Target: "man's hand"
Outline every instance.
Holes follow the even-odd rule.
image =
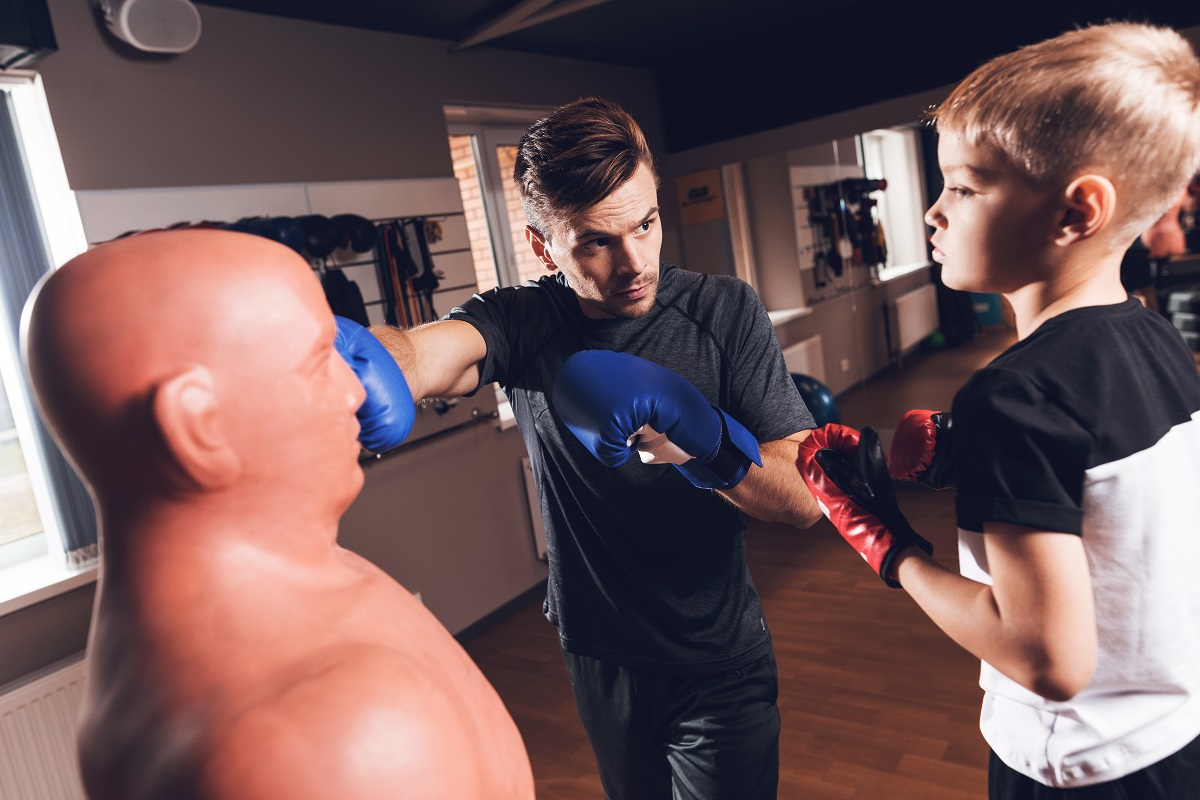
[[[842,536],[892,588],[899,588],[892,569],[895,558],[905,548],[915,545],[931,555],[932,545],[914,532],[900,510],[891,489],[891,480],[877,432],[868,426],[860,434],[853,429],[842,425],[828,425],[814,431],[800,446],[798,466],[817,503]]]
[[[889,474],[900,480],[915,481],[935,489],[949,488],[956,485],[956,477],[952,421],[950,413],[925,410],[911,410],[904,415],[896,429],[888,455]]]
[[[630,354],[600,350],[585,350],[568,357],[556,378],[552,393],[553,409],[576,437],[600,461],[611,467],[623,466],[637,451],[644,463],[671,463],[699,489],[731,489],[744,478],[752,464],[762,465],[758,444],[753,435],[724,411],[709,404],[701,392],[682,376],[653,362]]]
[[[365,328],[353,321],[342,317],[335,317],[337,325],[336,349],[353,370],[366,391],[366,398],[356,413],[360,423],[360,442],[367,449],[376,453],[389,450],[401,444],[410,432],[415,418],[415,404],[403,372],[384,346]]]

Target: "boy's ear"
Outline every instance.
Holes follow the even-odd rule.
[[[199,489],[213,491],[229,486],[240,474],[242,469],[241,458],[227,440],[223,428],[210,372],[203,366],[195,366],[159,384],[154,390],[152,404],[155,422],[175,462]]]
[[[558,268],[549,252],[547,243],[544,235],[530,226],[526,226],[525,231],[525,238],[530,245],[537,259],[541,261],[546,267],[548,271],[553,272]]]
[[[1064,208],[1054,243],[1063,246],[1094,237],[1106,228],[1114,216],[1117,197],[1115,187],[1108,178],[1097,174],[1088,174],[1075,178],[1064,191]]]

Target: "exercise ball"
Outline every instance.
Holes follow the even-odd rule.
[[[841,422],[841,418],[834,395],[825,385],[810,376],[798,373],[791,373],[794,384],[815,420],[817,427]]]

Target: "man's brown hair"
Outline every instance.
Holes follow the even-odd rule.
[[[520,139],[513,175],[529,225],[544,236],[548,236],[555,223],[568,220],[601,201],[633,176],[640,164],[656,175],[652,157],[641,129],[631,116],[617,104],[600,98],[589,97],[561,106],[533,124]]]

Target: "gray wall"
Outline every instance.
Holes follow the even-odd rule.
[[[805,298],[799,279],[800,261],[797,249],[792,193],[786,152],[750,159],[744,162],[744,182],[750,208],[749,219],[756,269],[757,289],[761,297],[771,298],[771,310],[794,308],[805,305]]]
[[[94,586],[87,585],[0,617],[0,686],[8,682],[82,650],[87,637],[94,594]]]
[[[196,50],[174,58],[135,53],[104,35],[87,0],[48,0],[60,49],[40,65],[71,184],[75,190],[450,176],[443,103],[551,106],[589,93],[608,96],[624,104],[645,127],[653,148],[663,154],[657,97],[651,72],[481,48],[450,55],[448,43],[202,7],[204,31]],[[452,632],[459,630],[543,581],[546,568],[533,557],[518,467],[523,448],[516,432],[483,425],[440,437],[368,466],[366,489],[344,517],[342,540],[418,592]],[[792,285],[797,267],[786,154],[872,129],[908,123],[946,94],[944,88],[663,157],[664,258],[688,265],[677,239],[673,176],[738,162],[745,163],[760,289],[774,309],[800,304],[803,299]],[[778,330],[784,346],[820,332],[826,344],[831,388],[836,394],[887,366],[880,310],[887,299],[929,279],[921,271],[883,287],[867,287],[830,298]],[[92,589],[80,589],[0,618],[0,684],[84,647]],[[471,503],[463,502],[465,485],[478,492]],[[851,370],[838,370],[842,358],[851,358]],[[1200,27],[1185,32],[1200,44]]]
[[[88,0],[48,0],[60,50],[39,64],[71,187],[75,190],[452,177],[442,104],[459,103],[550,107],[590,93],[610,97],[623,104],[642,124],[652,145],[661,151],[662,136],[654,78],[651,72],[481,48],[451,55],[446,42],[285,19],[202,6],[203,34],[195,50],[172,58],[138,53],[112,40],[97,21]],[[516,431],[482,424],[435,438],[367,466],[367,486],[343,519],[341,543],[375,562],[415,592],[452,632],[458,632],[545,581],[546,567],[535,556],[519,462],[525,450]],[[0,684],[84,648],[93,592],[85,588],[0,618]],[[674,230],[665,237],[664,257],[678,259]]]
[[[202,6],[204,31],[195,50],[167,57],[138,53],[107,36],[86,0],[48,0],[60,50],[39,64],[72,190],[440,177],[452,175],[442,104],[450,103],[549,107],[589,93],[612,97],[638,118],[658,154],[663,140],[653,76],[647,71],[480,48],[450,55],[447,42],[276,18]],[[516,432],[483,425],[443,436],[368,465],[365,489],[343,519],[341,540],[416,592],[451,631],[458,632],[544,581],[545,565],[534,557],[518,463],[525,450]],[[666,259],[689,266],[679,244],[674,175],[751,158],[748,182],[770,186],[750,211],[757,263],[765,285],[776,271],[796,269],[785,151],[820,142],[831,128],[851,133],[911,119],[886,109],[827,123],[820,121],[738,143],[660,158]],[[93,591],[82,589],[0,619],[0,684],[84,647]],[[779,329],[785,344],[805,338],[814,326],[825,326],[838,348],[871,336],[870,313],[847,316],[832,302],[825,311]],[[836,393],[883,359],[871,357],[831,386]],[[702,272],[722,270],[701,257],[695,263]]]
[[[662,141],[653,75],[646,71],[522,54],[484,47],[449,54],[449,42],[200,6],[204,28],[197,47],[184,55],[160,56],[135,52],[104,32],[86,0],[48,0],[60,50],[39,64],[73,190],[94,189],[452,176],[442,104],[450,103],[552,106],[586,94],[600,94],[621,102],[644,125],[652,145]]]
[[[835,396],[858,386],[892,364],[885,327],[884,307],[897,297],[930,281],[929,269],[923,269],[878,286],[865,285],[841,293],[813,305],[811,314],[782,324],[776,331],[782,345],[786,347],[816,334],[821,334],[826,372],[825,384]]]

